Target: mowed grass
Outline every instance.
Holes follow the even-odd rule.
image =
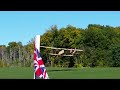
[[[51,80],[52,79],[120,79],[120,68],[48,68],[47,66],[46,70],[47,68],[47,72]],[[4,68],[0,68],[0,79],[33,79],[34,73],[34,72],[33,68],[29,67],[13,67],[7,68],[8,67]]]

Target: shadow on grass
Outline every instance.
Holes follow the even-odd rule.
[[[49,72],[60,71],[76,71],[76,69],[58,69],[54,70],[46,70]]]

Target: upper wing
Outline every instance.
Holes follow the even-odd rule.
[[[45,46],[41,46],[40,47],[45,48],[58,49],[63,50],[67,50],[71,51],[69,50],[80,51],[84,51],[80,49],[72,49],[62,48],[50,47]]]

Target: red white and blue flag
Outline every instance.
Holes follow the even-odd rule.
[[[35,46],[38,46],[36,45],[37,43],[35,39],[34,46],[34,72],[35,70],[34,75],[34,79],[42,78],[43,79],[49,79],[48,75],[46,71],[45,66],[41,57],[40,54],[39,49]],[[39,46],[39,44],[37,45]]]

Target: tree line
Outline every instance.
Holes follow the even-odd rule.
[[[51,26],[42,36],[41,34],[40,43],[42,46],[46,46],[62,48],[74,48],[81,49],[84,51],[79,54],[74,56],[75,57],[54,56],[51,56],[47,53],[51,52],[51,50],[42,48],[40,49],[41,51],[41,56],[46,66],[57,67],[119,67],[120,65],[120,27],[114,27],[106,25],[93,24],[89,24],[87,28],[84,29],[75,27],[71,25],[68,25],[65,27],[58,29],[56,25]],[[22,42],[10,42],[9,41],[8,46],[2,45],[0,45],[0,67],[13,66],[21,66],[25,67],[27,66],[29,67],[33,65],[33,55],[34,47],[33,43],[34,39],[31,39],[27,45],[22,45]]]

